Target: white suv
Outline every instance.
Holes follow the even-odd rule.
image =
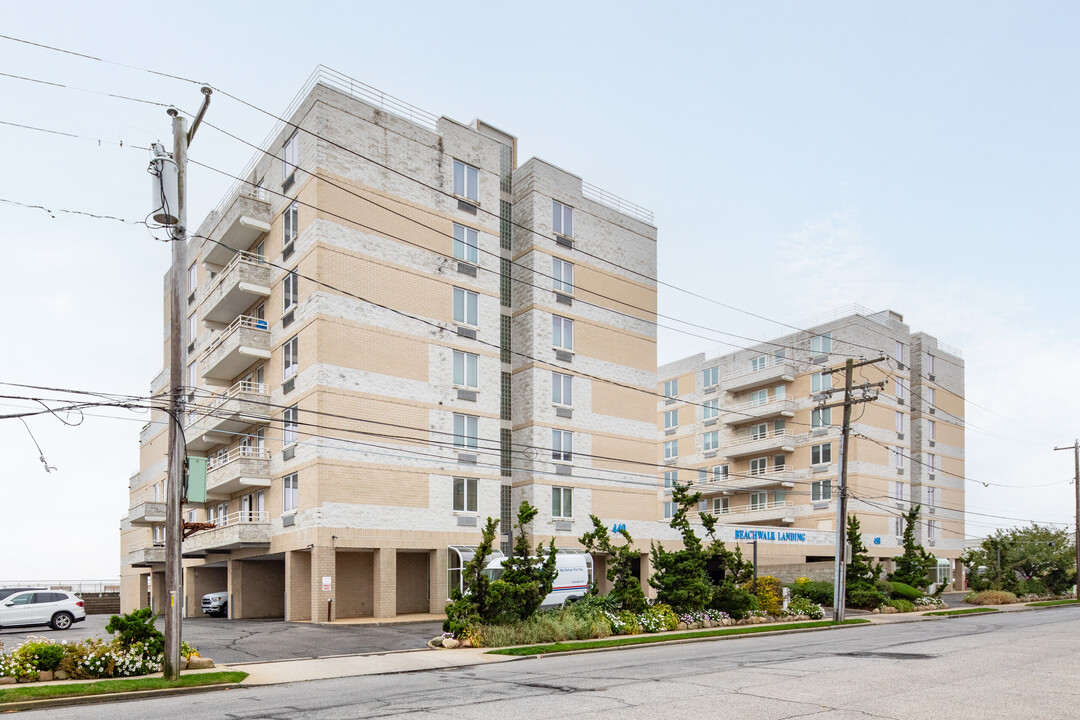
[[[48,625],[55,630],[67,630],[73,623],[84,621],[86,617],[83,601],[71,592],[53,590],[38,590],[14,593],[0,602],[0,627]]]

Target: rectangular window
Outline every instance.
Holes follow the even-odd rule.
[[[712,419],[718,417],[719,413],[719,398],[714,398],[705,401],[703,404],[703,419],[706,420]]]
[[[751,371],[756,371],[765,369],[767,365],[767,356],[761,355],[750,360]]]
[[[664,488],[673,488],[678,481],[678,470],[671,470],[669,471],[665,471],[663,476],[664,478]]]
[[[811,392],[815,394],[832,388],[832,374],[825,372],[819,372],[821,373],[816,373],[811,376]]]
[[[299,148],[298,131],[294,131],[293,133],[285,143],[283,149],[283,180],[287,180],[295,170],[298,164],[298,156]]]
[[[474,327],[478,326],[478,293],[460,288],[455,287],[453,290],[453,318],[454,322],[460,325],[466,325]]]
[[[552,487],[552,516],[558,518],[573,518],[573,489],[564,487]]]
[[[926,364],[925,373],[932,376],[935,372],[935,357],[927,352],[926,357]]]
[[[764,404],[768,402],[768,389],[762,389],[750,393],[750,404],[753,406]]]
[[[768,495],[767,490],[763,492],[753,492],[749,494],[749,501],[748,505],[750,510],[756,510],[765,509],[768,504]]]
[[[812,482],[811,493],[812,501],[821,501],[831,499],[831,480],[825,480],[821,481],[816,481]]]
[[[476,389],[478,386],[477,371],[478,365],[478,355],[455,350],[453,352],[453,382],[455,386]]]
[[[817,408],[812,410],[811,415],[811,427],[814,428],[828,427],[832,424],[831,415],[831,408]]]
[[[478,264],[478,230],[455,223],[453,225],[453,256],[459,260],[474,264]]]
[[[457,413],[453,413],[453,442],[455,447],[459,448],[476,449],[478,446],[478,417]]]
[[[679,424],[678,417],[678,408],[664,412],[664,426],[665,430],[675,429]]]
[[[726,480],[729,476],[729,466],[725,464],[723,465],[713,466],[712,471],[714,481]]]
[[[293,200],[283,213],[283,247],[289,246],[295,239],[298,233],[298,201]]]
[[[297,510],[298,504],[298,473],[293,473],[283,478],[283,512],[293,512]]]
[[[782,471],[786,466],[786,455],[782,454],[773,456],[773,467],[774,471]]]
[[[898,400],[906,397],[905,379],[899,377],[895,379],[895,395]]]
[[[574,289],[573,280],[573,276],[574,264],[557,258],[552,259],[553,265],[552,273],[553,281],[553,289],[558,292],[572,294]]]
[[[296,443],[298,438],[298,405],[293,405],[283,410],[283,444],[288,445]]]
[[[294,269],[285,275],[283,283],[283,313],[286,313],[295,307],[298,301],[298,279],[299,281],[298,271]]]
[[[765,439],[768,435],[768,427],[767,423],[761,423],[750,426],[748,430],[750,439],[754,440]]]
[[[553,232],[559,234],[569,237],[573,237],[573,208],[557,201],[553,201]]]
[[[811,464],[815,465],[831,463],[831,443],[825,443],[811,446]]]
[[[903,433],[905,425],[904,418],[904,413],[896,410],[895,417],[895,431],[898,433]]]
[[[298,371],[298,362],[299,358],[298,349],[298,334],[286,342],[283,347],[283,380],[287,380],[293,377]]]
[[[552,459],[557,461],[568,462],[572,462],[572,432],[570,431],[552,429]]]
[[[664,503],[664,519],[671,519],[674,515],[676,507],[676,503],[668,501]]]
[[[903,342],[896,340],[895,343],[895,358],[894,358],[897,363],[903,364],[905,361],[905,346]]]
[[[678,378],[670,380],[664,382],[664,396],[667,398],[674,398],[678,396]]]
[[[925,398],[928,408],[934,408],[935,406],[936,394],[935,389],[931,387],[927,387],[925,390]]]
[[[714,387],[718,385],[718,365],[710,368],[706,368],[703,372],[703,387],[709,388],[710,387]]]
[[[477,512],[477,478],[454,478],[453,495],[453,509],[457,512]]]
[[[926,454],[926,465],[930,473],[934,472],[940,469],[938,461],[938,457],[934,454]]]
[[[910,500],[910,486],[902,481],[894,481],[890,483],[890,493],[889,497],[894,500],[901,501],[906,501]]]
[[[817,355],[831,353],[832,343],[831,332],[811,337],[810,347],[811,353]]]
[[[927,536],[928,540],[935,540],[937,539],[939,527],[938,526],[938,521],[934,520],[930,520],[927,524]]]
[[[754,458],[749,461],[749,475],[757,475],[766,474],[768,467],[768,458]]]
[[[773,432],[774,436],[778,436],[783,435],[786,431],[786,419],[778,419],[773,421]]]
[[[929,487],[926,489],[927,495],[927,505],[930,507],[937,507],[938,503],[938,492],[936,487]]]
[[[893,517],[891,521],[893,533],[897,538],[902,537],[904,530],[904,517]]]
[[[556,348],[573,351],[573,320],[559,316],[553,314],[553,346]]]
[[[727,514],[730,510],[730,499],[726,497],[713,499],[713,512],[717,514]]]
[[[453,194],[459,197],[478,202],[478,169],[455,159],[453,169]]]
[[[935,421],[927,420],[926,422],[927,432],[927,436],[928,440],[932,441],[936,441],[936,425]]]
[[[665,460],[677,458],[678,456],[678,440],[664,441],[664,458]]]
[[[706,452],[718,450],[719,444],[719,431],[712,431],[703,434],[703,450]]]
[[[902,447],[891,447],[891,452],[892,466],[898,468],[903,468],[905,456]]]
[[[187,279],[188,289],[188,294],[190,295],[196,292],[198,281],[197,262],[191,264],[188,269]]]
[[[573,406],[573,389],[572,376],[556,372],[552,372],[552,403],[560,405]]]
[[[708,478],[708,468],[699,468],[697,471],[697,483],[699,484],[707,482]]]
[[[194,389],[197,385],[197,374],[196,361],[192,361],[187,368],[187,384],[189,389]]]

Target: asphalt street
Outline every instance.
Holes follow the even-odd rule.
[[[841,628],[823,632],[767,636],[746,636],[725,640],[543,658],[449,670],[316,681],[102,705],[31,712],[29,716],[110,720],[191,716],[203,719],[316,719],[403,717],[533,718],[538,717],[699,718],[750,718],[765,720],[811,717],[821,720],[939,718],[985,720],[989,718],[1059,718],[1073,716],[1080,661],[1075,639],[1080,633],[1080,606],[1028,612],[961,616],[942,620]]]

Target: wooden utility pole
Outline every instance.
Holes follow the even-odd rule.
[[[1055,447],[1054,451],[1067,450],[1072,449],[1074,452],[1074,483],[1076,512],[1075,519],[1075,523],[1074,548],[1076,553],[1076,565],[1077,573],[1076,577],[1077,585],[1076,591],[1079,598],[1080,596],[1080,439],[1076,439],[1073,446]]]
[[[847,477],[851,415],[852,406],[859,403],[871,402],[877,399],[877,388],[884,388],[885,382],[865,383],[853,389],[853,372],[856,368],[884,361],[884,356],[876,359],[856,362],[852,359],[847,359],[844,370],[845,376],[844,401],[828,405],[822,404],[819,408],[843,407],[844,411],[840,455],[840,470],[838,478],[838,494],[836,524],[836,540],[834,578],[834,621],[843,622],[845,614],[846,570],[846,531],[848,486]],[[853,390],[860,390],[863,394],[857,398],[853,398]],[[828,374],[839,372],[839,368],[824,371]],[[823,394],[830,397],[833,390],[826,390]]]
[[[173,160],[178,168],[176,222],[172,228],[172,262],[170,278],[170,376],[168,446],[169,450],[166,503],[165,552],[166,607],[165,624],[165,645],[162,669],[165,680],[178,680],[180,675],[180,655],[182,635],[183,593],[182,544],[183,537],[182,516],[183,490],[186,448],[182,427],[184,414],[183,375],[185,355],[182,335],[183,313],[181,283],[186,255],[186,171],[188,147],[210,102],[211,88],[203,87],[204,100],[190,132],[184,119],[174,107],[167,111],[171,117],[174,142]]]

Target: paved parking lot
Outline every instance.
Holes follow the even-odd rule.
[[[278,660],[423,648],[427,640],[441,633],[441,623],[436,621],[346,625],[315,625],[307,623],[288,623],[278,620],[235,620],[208,618],[185,618],[182,638],[198,649],[201,654],[222,663]],[[89,615],[85,621],[74,625],[68,631],[54,631],[47,627],[0,629],[0,643],[9,648],[19,644],[29,636],[41,636],[56,640],[79,640],[91,637],[109,638],[104,629],[109,615]],[[157,626],[164,630],[164,619],[158,618]]]

